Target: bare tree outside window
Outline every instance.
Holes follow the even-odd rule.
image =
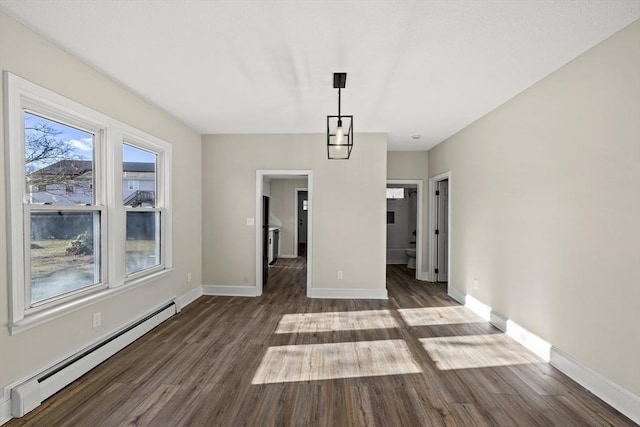
[[[94,134],[25,111],[24,117],[26,201],[30,208],[30,232],[31,248],[30,252],[31,302],[35,303],[89,286],[100,282],[99,258],[96,251],[99,245],[100,235],[94,231],[99,230],[100,214],[88,208],[87,212],[65,211],[66,207],[74,205],[89,206],[94,205],[93,183],[94,169],[93,164]],[[41,205],[59,206],[59,211],[42,210]]]
[[[87,205],[93,203],[93,153],[94,135],[90,133],[29,113],[25,113],[25,171],[27,195],[27,202],[33,204],[76,205]]]
[[[63,132],[58,128],[53,126],[51,121],[31,114],[25,113],[25,165],[26,173],[29,174],[41,168],[70,157],[72,147],[63,140],[62,136]]]

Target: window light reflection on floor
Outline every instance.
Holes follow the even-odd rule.
[[[456,336],[427,338],[421,338],[420,341],[432,360],[436,363],[437,367],[442,370],[463,369],[541,363],[543,362],[510,338],[502,334],[490,334],[488,335]]]
[[[480,322],[486,321],[467,308],[462,306],[448,306],[446,307],[430,307],[403,309],[397,309],[404,321],[410,326],[429,326],[449,324],[458,324]]]
[[[421,369],[411,354],[406,342],[402,340],[380,340],[372,341],[302,345],[290,345],[269,347],[253,379],[251,384],[261,384],[319,380],[419,373]]]
[[[287,314],[283,316],[278,325],[275,333],[310,333],[331,331],[350,330],[380,329],[395,328],[399,327],[398,323],[389,310],[368,310],[364,311],[335,312],[319,313],[305,313]]]

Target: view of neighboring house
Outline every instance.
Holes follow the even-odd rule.
[[[156,176],[154,163],[132,162],[123,162],[123,200],[125,205],[134,207],[141,206],[153,206],[155,201]]]
[[[93,162],[89,160],[71,160],[65,159],[40,169],[27,175],[28,202],[35,204],[91,204],[93,196]],[[123,162],[123,180],[122,193],[124,204],[131,207],[148,206],[153,206],[155,198],[156,178],[154,163],[134,162]]]

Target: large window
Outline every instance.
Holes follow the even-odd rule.
[[[33,307],[101,283],[101,223],[102,209],[96,202],[94,195],[94,146],[101,144],[98,131],[84,130],[32,113],[24,109],[24,171],[26,193],[24,199],[25,227],[25,240],[29,245],[26,266],[27,285],[25,289],[26,302]]]
[[[157,154],[153,152],[135,146],[126,142],[123,146],[123,181],[136,182],[136,186],[124,185],[123,202],[126,209],[126,273],[131,275],[159,265],[161,261],[161,211],[156,199],[156,176]]]
[[[7,164],[10,197],[11,315],[10,329],[12,333],[47,320],[59,313],[76,309],[96,300],[144,283],[171,268],[169,189],[170,147],[167,143],[17,77],[6,73],[7,107],[5,111],[9,140],[9,153]]]

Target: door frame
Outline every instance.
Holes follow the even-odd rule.
[[[423,180],[419,180],[407,179],[403,180],[393,179],[387,179],[386,183],[389,184],[399,185],[408,184],[417,186],[417,197],[416,230],[416,261],[415,278],[418,280],[425,280],[422,272],[423,232],[422,228],[423,220]]]
[[[297,187],[294,189],[295,193],[294,199],[295,201],[294,215],[294,219],[296,226],[294,230],[294,243],[295,241],[294,249],[294,253],[295,257],[299,257],[298,248],[299,245],[298,240],[298,212],[299,192],[304,191],[308,192],[308,188],[299,188]],[[308,244],[308,236],[309,230],[308,217],[307,213],[307,246]]]
[[[307,296],[311,296],[312,282],[312,233],[313,229],[312,225],[313,197],[313,170],[256,170],[255,222],[255,266],[256,280],[255,284],[257,297],[263,294],[262,278],[262,228],[263,224],[262,213],[262,198],[264,187],[264,181],[265,177],[280,178],[284,176],[306,176],[307,180],[308,202],[309,207],[307,217],[307,273],[306,282]]]
[[[451,247],[452,225],[451,221],[452,179],[451,171],[449,171],[429,178],[429,259],[428,282],[436,282],[437,278],[435,274],[435,265],[437,264],[435,235],[437,214],[436,209],[436,198],[435,193],[436,183],[443,180],[448,180],[448,194],[447,211],[448,235],[447,264],[448,279],[447,284],[448,289],[451,282]]]

